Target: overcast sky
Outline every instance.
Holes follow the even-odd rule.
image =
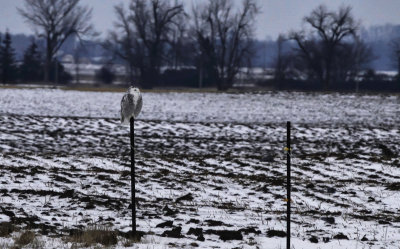
[[[400,24],[400,0],[301,0],[258,0],[261,7],[261,12],[257,19],[256,36],[260,39],[270,38],[275,39],[279,33],[284,33],[301,27],[301,21],[304,16],[310,13],[312,9],[322,3],[326,4],[329,8],[333,8],[337,9],[340,5],[345,4],[353,6],[353,12],[356,18],[360,20],[364,26],[379,25],[389,23]],[[21,33],[32,34],[33,30],[25,23],[17,12],[16,7],[22,7],[24,0],[0,0],[0,31],[3,32],[8,28],[13,33]],[[113,6],[120,2],[126,2],[129,0],[81,0],[82,4],[87,5],[93,8],[93,22],[96,29],[104,34],[111,29],[115,18]],[[184,0],[185,3],[205,1],[206,0]],[[238,2],[240,0],[233,0]]]

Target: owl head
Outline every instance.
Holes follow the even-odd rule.
[[[130,86],[127,92],[131,94],[139,94],[140,95],[141,94],[139,88],[131,86]]]

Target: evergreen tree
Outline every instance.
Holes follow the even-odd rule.
[[[66,71],[65,70],[64,66],[56,59],[51,63],[49,78],[51,82],[55,82],[57,83],[64,84],[69,83],[72,79],[72,75]]]
[[[114,81],[115,77],[115,75],[110,65],[105,65],[98,70],[95,75],[96,80],[97,80],[105,84],[110,84]]]
[[[16,77],[15,53],[15,52],[13,48],[12,49],[12,44],[11,37],[8,31],[7,30],[4,40],[2,41],[2,45],[0,48],[0,66],[2,73],[1,77],[1,81],[4,83],[14,81]]]
[[[26,82],[29,81],[37,82],[43,79],[43,68],[41,56],[38,50],[38,47],[34,39],[32,42],[26,51],[25,51],[22,64],[20,69],[21,75],[21,79]]]
[[[0,64],[0,79],[2,79],[3,75],[2,77],[3,74],[3,70],[1,62]],[[0,34],[0,54],[2,50],[2,41],[1,32]],[[1,54],[0,57],[1,59]]]

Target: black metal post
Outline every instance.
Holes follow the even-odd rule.
[[[289,120],[287,123],[287,249],[290,249],[290,245],[291,229],[290,225],[291,217],[290,219],[291,197],[291,166],[290,155],[291,157],[290,130],[291,124]]]
[[[130,135],[131,155],[131,198],[132,218],[132,236],[136,238],[136,217],[135,188],[135,166],[134,147],[134,119],[133,116],[130,120]]]

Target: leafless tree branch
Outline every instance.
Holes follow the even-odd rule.
[[[251,57],[254,20],[259,11],[255,0],[243,0],[241,8],[235,13],[232,8],[233,4],[233,0],[209,0],[206,6],[197,6],[192,9],[194,21],[193,28],[199,48],[203,56],[208,57],[207,61],[215,63],[215,67],[217,74],[217,85],[220,90],[224,90],[232,86],[235,77],[238,72],[239,68],[246,60],[249,55]]]
[[[83,36],[95,34],[93,27],[89,22],[93,11],[88,7],[79,5],[79,0],[25,0],[23,8],[18,8],[19,14],[35,29],[39,36],[45,38],[46,42],[45,80],[45,81],[49,81],[49,72],[51,64],[56,54],[66,40],[73,35],[76,35],[79,39]]]

